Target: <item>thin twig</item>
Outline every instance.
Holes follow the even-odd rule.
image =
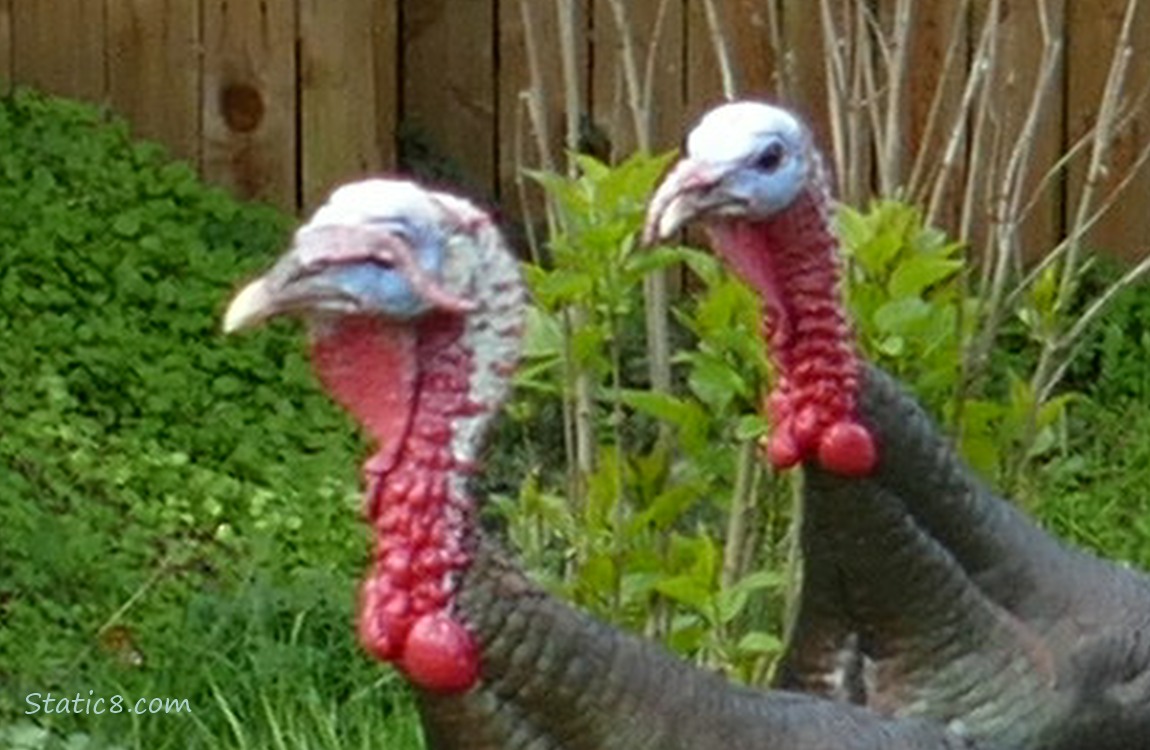
[[[1139,263],[1129,270],[1119,279],[1106,288],[1104,292],[1096,297],[1070,328],[1057,342],[1057,350],[1068,353],[1120,294],[1146,277],[1150,270],[1150,254],[1146,254]],[[1071,359],[1066,356],[1059,364],[1056,376],[1050,378],[1038,395],[1037,402],[1042,403],[1048,399],[1053,388],[1061,378],[1062,374]]]
[[[748,521],[754,502],[754,479],[758,464],[757,440],[747,440],[742,443],[737,456],[735,481],[729,511],[720,578],[720,590],[729,590],[745,573],[742,567],[745,538],[748,532]]]
[[[633,123],[638,149],[649,153],[651,146],[650,110],[644,104],[643,89],[638,71],[636,50],[632,34],[632,27],[627,14],[627,4],[622,0],[610,0],[609,4],[614,16],[617,37],[619,41],[621,63],[628,106]],[[652,38],[651,45],[657,44],[657,40]]]
[[[725,99],[732,100],[739,96],[740,87],[737,80],[736,73],[724,31],[724,26],[718,10],[713,0],[702,0],[712,45],[718,65]]]
[[[587,367],[575,362],[572,344],[573,332],[585,328],[588,314],[580,305],[572,305],[563,311],[564,340],[564,360],[567,372],[567,392],[572,393],[569,405],[574,460],[567,463],[574,468],[569,473],[569,500],[576,509],[584,505],[588,479],[595,469],[596,457],[596,439],[594,401],[595,385]],[[563,78],[563,86],[566,116],[564,138],[568,155],[568,175],[576,177],[576,163],[569,157],[578,151],[580,118],[584,110],[576,47],[579,5],[575,0],[556,0]],[[534,0],[522,0],[527,4]]]
[[[658,72],[657,63],[658,59],[657,54],[659,47],[656,40],[660,39],[670,4],[669,0],[660,0],[656,13],[655,19],[650,36],[652,42],[648,45],[642,91],[643,110],[650,112],[653,106],[654,79]]]
[[[966,22],[969,12],[971,0],[965,0],[956,6],[955,17],[949,26],[950,37],[939,76],[921,135],[917,153],[907,181],[907,195],[919,201],[925,201],[926,196],[921,194],[920,183],[925,183],[928,168],[933,170],[938,161],[930,145],[934,139],[947,100],[948,82],[952,74],[956,70],[960,52],[965,50],[967,45]],[[976,73],[967,72],[964,76],[974,75]]]
[[[540,26],[535,14],[538,4],[532,0],[520,0],[519,4],[524,32],[525,55],[527,64],[529,87],[521,96],[525,99],[535,135],[541,165],[544,170],[554,172],[556,163],[551,149],[550,138],[552,131],[548,118],[548,112],[545,104],[546,88],[539,56],[540,43],[537,37]]]
[[[992,274],[989,287],[983,296],[981,332],[974,349],[975,374],[988,355],[1006,311],[1003,304],[1013,263],[1019,256],[1020,215],[1018,210],[1034,149],[1036,137],[1048,91],[1060,64],[1061,44],[1051,33],[1045,18],[1045,4],[1039,0],[1038,5],[1043,38],[1043,51],[1033,92],[1022,125],[1017,134],[1006,134],[1013,144],[1006,162],[994,206],[995,225],[991,236],[994,249]]]

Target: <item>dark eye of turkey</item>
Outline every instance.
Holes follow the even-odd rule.
[[[753,167],[757,170],[767,173],[771,173],[778,169],[783,162],[786,155],[786,150],[782,143],[777,141],[773,141],[762,150],[753,163]]]

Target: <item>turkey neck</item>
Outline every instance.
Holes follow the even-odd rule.
[[[518,355],[522,320],[522,289],[513,259],[501,263],[498,257],[483,265],[484,277],[474,281],[470,294],[485,304],[467,314],[435,313],[410,323],[387,322],[364,316],[345,317],[333,323],[316,338],[312,356],[321,378],[339,402],[352,413],[380,446],[365,464],[366,515],[375,535],[375,555],[360,593],[359,634],[364,647],[376,658],[393,663],[413,682],[428,691],[465,691],[479,678],[479,653],[467,621],[460,617],[456,600],[463,574],[470,567],[475,547],[475,503],[469,486],[490,421],[503,402]]]
[[[765,450],[771,463],[781,470],[811,459],[835,473],[856,476],[869,474],[876,463],[875,445],[869,433],[856,421],[860,363],[839,294],[838,241],[829,227],[829,199],[817,179],[786,210],[764,221],[745,218],[715,220],[707,226],[715,247],[742,277],[760,293],[764,308],[764,334],[778,380],[766,403],[773,427]]]

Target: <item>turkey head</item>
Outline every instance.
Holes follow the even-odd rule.
[[[375,179],[340,187],[295,235],[290,248],[270,270],[244,287],[229,305],[223,326],[228,333],[281,314],[303,318],[309,328],[313,362],[328,391],[357,419],[379,448],[366,464],[366,514],[378,540],[374,563],[360,591],[359,634],[366,649],[379,659],[395,663],[414,683],[429,690],[458,691],[474,685],[479,673],[478,650],[469,631],[455,614],[458,583],[471,558],[474,504],[467,491],[467,479],[474,471],[487,423],[503,401],[519,352],[524,294],[516,264],[487,215],[465,201],[402,181]]]
[[[705,226],[717,251],[762,296],[766,310],[765,333],[779,378],[766,403],[774,427],[766,445],[767,457],[778,468],[787,468],[814,457],[827,470],[850,476],[870,474],[876,463],[875,440],[856,418],[860,366],[839,300],[837,242],[827,228],[830,203],[821,162],[808,131],[788,112],[765,104],[742,102],[713,109],[688,136],[686,154],[661,185],[651,203],[645,235],[648,242],[667,237],[694,220]]]

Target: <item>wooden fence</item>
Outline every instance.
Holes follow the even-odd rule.
[[[634,148],[645,129],[653,149],[672,148],[698,113],[722,98],[722,78],[707,12],[714,10],[733,58],[732,81],[739,91],[782,98],[811,116],[824,143],[829,142],[828,64],[822,28],[827,13],[863,0],[293,0],[0,0],[0,88],[14,83],[102,103],[129,118],[138,134],[162,142],[213,181],[292,210],[313,206],[335,182],[396,166],[401,151],[425,167],[437,167],[485,199],[515,203],[519,169],[561,160],[567,113],[576,106],[588,141],[618,155]],[[1019,65],[1041,53],[1043,37],[1034,9],[1041,3],[1063,56],[1032,154],[1041,167],[1052,163],[1092,124],[1127,0],[935,0],[913,2],[906,92],[909,139],[921,138],[955,18],[999,7],[1007,57]],[[1121,203],[1093,232],[1095,241],[1129,257],[1142,254],[1150,231],[1150,176],[1141,169]],[[1150,14],[1150,7],[1135,16],[1128,91],[1150,88]],[[1039,223],[1036,243],[1050,242],[1068,223],[1075,186],[1071,177]],[[1119,167],[1132,165],[1150,130],[1150,117],[1141,112],[1122,128],[1114,157]],[[626,76],[648,77],[650,123],[636,128]],[[1000,85],[1017,90],[1020,107],[1034,81],[1008,74]],[[879,24],[896,0],[866,0]],[[628,14],[630,33],[625,40],[619,33],[618,11]],[[632,45],[638,65],[628,70],[625,44]],[[537,109],[529,106],[528,90],[540,92]],[[1019,116],[1003,110],[991,117]]]

